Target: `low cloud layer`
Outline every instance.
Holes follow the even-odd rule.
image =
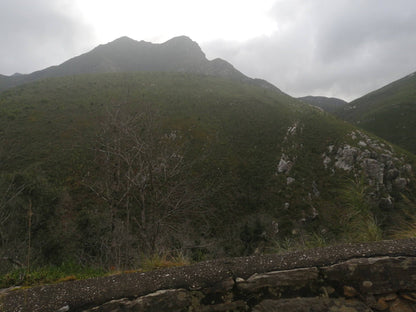
[[[279,29],[271,35],[256,38],[243,43],[218,41],[207,42],[203,46],[209,57],[214,56],[222,56],[248,75],[267,79],[286,92],[294,96],[313,95],[335,96],[348,100],[354,99],[416,70],[416,2],[412,0],[399,0],[395,1],[383,0],[339,0],[335,1],[323,0],[306,1],[302,0],[277,1],[271,13]]]
[[[0,55],[0,74],[11,74],[16,72],[27,73],[60,63],[88,48],[92,34],[78,12],[72,6],[70,0],[1,0],[0,5],[0,40],[1,44]]]
[[[416,70],[416,0],[265,0],[254,8],[251,0],[230,1],[222,5],[220,0],[208,3],[184,0],[164,3],[160,0],[160,13],[150,0],[140,1],[122,0],[118,2],[107,0],[0,0],[0,74],[27,73],[60,63],[72,57],[89,50],[100,43],[117,39],[107,37],[113,34],[127,35],[137,40],[153,38],[165,38],[169,34],[188,35],[200,44],[209,58],[224,58],[247,75],[268,80],[292,96],[317,95],[335,96],[348,100],[352,100]],[[236,40],[230,40],[233,33]]]

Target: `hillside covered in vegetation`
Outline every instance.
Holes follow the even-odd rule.
[[[413,73],[351,102],[342,109],[339,110],[335,113],[342,118],[363,128],[416,154],[416,139],[415,135],[416,131],[416,75]]]
[[[312,240],[317,244],[335,241],[381,239],[405,211],[412,211],[414,188],[413,173],[414,157],[351,126],[279,92],[223,78],[189,74],[159,73],[117,73],[50,79],[37,82],[3,92],[0,96],[2,210],[1,255],[24,263],[30,246],[31,260],[36,264],[59,263],[71,259],[77,262],[122,267],[137,265],[143,255],[158,253],[181,253],[195,260],[211,257],[248,254]]]
[[[334,113],[336,112],[348,104],[346,101],[337,98],[320,96],[305,96],[298,98],[298,99],[303,102],[314,106],[319,107],[326,111],[330,113]]]
[[[156,47],[123,38],[47,71],[74,70],[69,74],[46,76],[1,92],[0,101],[0,274],[19,266],[24,268],[71,264],[103,268],[130,269],[142,266],[144,261],[156,255],[193,261],[228,256],[248,255],[298,247],[306,248],[340,242],[379,240],[390,236],[415,212],[415,156],[387,142],[285,94],[267,82],[246,77],[224,61],[208,61],[196,45],[183,38],[176,40],[176,58],[161,67],[143,67],[143,51],[162,51],[173,42]],[[127,63],[119,59],[118,49],[129,55]],[[84,72],[80,69],[97,68],[104,65],[99,71]],[[131,45],[135,52],[131,55],[126,52]],[[130,73],[125,66],[133,66]]]

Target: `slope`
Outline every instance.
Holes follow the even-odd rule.
[[[319,107],[326,111],[330,113],[334,113],[347,104],[347,102],[343,100],[336,98],[330,98],[322,96],[307,96],[298,98],[301,101],[305,103]]]
[[[351,102],[344,109],[337,112],[340,117],[382,137],[416,154],[416,78],[415,72],[386,86]]]
[[[31,239],[33,263],[59,263],[71,258],[78,262],[120,267],[134,267],[144,254],[181,252],[197,260],[206,257],[247,254],[266,250],[284,242],[305,242],[317,237],[326,242],[377,239],[395,224],[405,210],[411,212],[415,194],[413,170],[415,158],[406,152],[279,92],[232,79],[185,73],[151,73],[147,72],[86,75],[47,79],[0,93],[0,168],[3,199],[0,205],[3,228],[0,254],[24,261],[27,238],[27,215],[31,215]]]

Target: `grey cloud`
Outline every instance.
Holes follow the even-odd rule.
[[[211,42],[202,45],[209,55],[215,55],[225,58],[248,75],[265,78],[293,96],[300,96],[309,94],[335,96],[351,100],[416,70],[416,2],[412,0],[336,0],[279,0],[270,13],[279,29],[269,37],[263,36],[243,43]]]
[[[268,15],[276,22],[276,31],[268,36],[260,36],[244,42],[221,41],[199,42],[209,58],[221,57],[230,62],[237,68],[247,75],[266,79],[293,96],[314,95],[336,96],[347,100],[351,100],[416,70],[416,2],[411,0],[277,0]],[[63,62],[69,58],[93,48],[95,40],[91,28],[82,19],[80,13],[74,9],[74,0],[0,0],[0,74],[25,73]]]
[[[2,0],[0,3],[0,41],[2,47],[0,51],[0,74],[10,74],[16,72],[29,72],[62,62],[80,52],[85,47],[81,46],[92,37],[92,34],[87,26],[83,22],[78,12],[74,11],[71,5],[71,1],[63,0]]]

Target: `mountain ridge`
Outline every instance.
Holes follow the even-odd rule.
[[[356,125],[406,149],[416,154],[416,126],[415,122],[416,118],[416,72],[415,72],[388,84],[361,97],[351,102],[341,109],[336,112],[336,115],[343,119]]]
[[[5,90],[23,84],[47,78],[70,76],[75,75],[96,73],[119,72],[155,71],[164,72],[187,72],[206,75],[225,77],[229,77],[236,80],[247,81],[280,92],[278,88],[263,79],[251,79],[236,69],[228,62],[219,58],[208,60],[198,44],[186,36],[179,36],[162,43],[152,43],[144,41],[137,41],[126,36],[123,36],[105,44],[100,45],[85,53],[67,60],[59,65],[55,65],[29,74],[8,76],[0,76],[0,91]]]
[[[118,259],[111,242],[126,245],[123,265],[131,266],[129,251],[154,252],[156,247],[149,247],[145,242],[154,241],[163,248],[180,247],[194,260],[209,256],[244,255],[271,248],[276,241],[290,241],[294,244],[317,237],[324,241],[357,241],[365,237],[380,238],[380,227],[390,229],[408,208],[403,201],[402,194],[411,202],[415,201],[413,169],[416,163],[415,157],[324,112],[284,94],[233,79],[185,73],[142,72],[93,74],[47,79],[20,86],[0,94],[0,170],[0,187],[18,189],[27,185],[28,190],[18,195],[19,200],[0,205],[14,212],[6,228],[5,249],[12,250],[17,235],[23,242],[26,238],[26,223],[19,224],[27,215],[25,203],[31,201],[37,212],[32,224],[36,231],[32,237],[33,255],[41,263],[58,262],[76,253],[90,256],[93,265],[103,258],[110,267]],[[180,176],[161,186],[175,192],[172,200],[186,194],[194,195],[190,205],[172,211],[172,217],[164,219],[163,232],[157,232],[156,221],[146,228],[140,223],[142,202],[136,195],[142,193],[149,200],[166,192],[154,193],[146,177],[146,170],[134,178],[134,190],[128,202],[107,201],[98,195],[106,190],[104,183],[112,187],[118,166],[114,167],[100,150],[117,142],[123,143],[123,156],[135,155],[136,139],[147,141],[152,157],[130,158],[122,167],[124,178],[129,161],[134,161],[134,170],[145,170],[147,161],[154,169],[153,181],[165,182],[161,168],[179,168],[163,163],[165,159],[184,162],[186,166]],[[359,196],[359,208],[350,203],[349,195]],[[170,157],[164,156],[168,143],[175,143]],[[159,211],[147,210],[152,220],[157,220]],[[151,121],[155,123],[148,132],[143,125]],[[135,208],[126,215],[125,204]],[[124,235],[115,237],[114,226]],[[121,182],[112,196],[118,196]],[[366,227],[377,228],[367,233]],[[101,241],[107,248],[101,250]],[[130,222],[129,230],[123,226]],[[15,258],[22,259],[23,253]]]
[[[227,255],[246,255],[291,245],[324,244],[349,241],[376,240],[386,237],[406,212],[413,216],[416,206],[415,156],[334,116],[285,94],[264,80],[248,78],[227,62],[220,59],[208,61],[199,46],[184,36],[156,45],[123,37],[40,73],[37,80],[0,93],[0,195],[0,223],[5,224],[0,251],[24,263],[27,256],[21,246],[26,246],[28,209],[33,209],[31,255],[37,264],[59,264],[67,258],[86,264],[123,268],[136,266],[143,258],[161,252],[175,256],[180,253],[195,261]],[[63,77],[52,77],[59,72],[74,74]],[[0,264],[0,271],[9,269]]]
[[[333,113],[339,109],[349,103],[341,99],[333,97],[317,96],[305,96],[303,97],[302,97],[297,98],[303,102],[304,102],[314,106],[319,107],[328,112]]]

